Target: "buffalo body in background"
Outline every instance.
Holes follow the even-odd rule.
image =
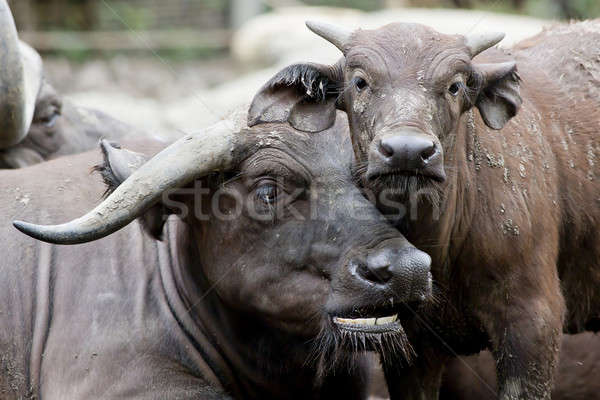
[[[20,168],[68,154],[72,154],[90,150],[96,146],[101,138],[115,140],[123,138],[125,135],[134,136],[135,129],[98,111],[78,107],[64,100],[44,78],[42,60],[35,50],[19,40],[11,12],[5,0],[0,0],[0,168]]]

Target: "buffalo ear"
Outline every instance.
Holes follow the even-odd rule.
[[[476,64],[475,69],[481,86],[476,100],[476,104],[486,125],[493,129],[498,130],[502,129],[509,120],[516,115],[522,103],[522,99],[520,95],[520,80],[515,62],[504,62],[506,63],[488,64]]]
[[[104,181],[107,186],[107,194],[111,193],[136,170],[149,159],[145,155],[122,148],[118,143],[112,142],[102,139],[100,145],[104,160],[103,164],[94,167],[94,170],[100,172]]]
[[[248,126],[253,126],[261,123],[280,122],[287,122],[296,129],[307,132],[318,132],[329,128],[334,124],[336,115],[336,103],[343,81],[342,69],[341,64],[342,60],[332,66],[308,63],[291,65],[280,71],[263,86],[255,96],[250,106],[248,114]]]
[[[107,187],[104,196],[106,197],[111,193],[124,181],[149,159],[145,154],[138,153],[122,148],[119,144],[102,139],[100,143],[103,156],[103,163],[94,167],[93,170],[99,172]],[[162,204],[158,203],[150,208],[143,214],[139,218],[142,226],[150,235],[156,239],[161,239],[163,227],[166,220],[166,215],[165,210]]]

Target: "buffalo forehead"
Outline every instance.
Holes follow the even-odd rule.
[[[430,62],[441,52],[451,50],[464,51],[465,47],[463,42],[456,36],[442,34],[430,28],[419,24],[393,23],[374,30],[358,30],[352,37],[347,57],[350,62],[369,48],[371,52],[378,54],[377,63],[385,63],[390,75],[407,73],[412,69],[418,69]]]
[[[298,131],[286,124],[263,124],[257,126],[254,133],[255,145],[254,149],[242,165],[247,166],[251,165],[252,161],[269,159],[273,162],[288,165],[301,164],[306,171],[312,176],[317,176],[325,172],[331,172],[335,171],[350,176],[350,169],[353,159],[353,153],[346,118],[338,113],[337,122],[330,128],[321,132],[311,133]]]

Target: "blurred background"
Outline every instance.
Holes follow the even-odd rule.
[[[600,17],[600,0],[168,0],[9,0],[22,39],[42,53],[46,77],[68,99],[81,105],[99,109],[150,133],[169,138],[200,129],[227,115],[233,109],[247,104],[256,90],[280,68],[295,61],[333,62],[340,56],[337,49],[309,32],[304,25],[305,19],[317,19],[351,27],[376,27],[393,21],[420,22],[445,33],[467,33],[472,31],[497,30],[508,32],[502,46],[508,46],[560,20]]]

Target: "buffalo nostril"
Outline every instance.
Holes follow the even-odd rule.
[[[385,159],[385,163],[395,169],[406,171],[412,171],[419,170],[425,167],[429,162],[433,161],[438,152],[435,143],[431,140],[420,135],[404,134],[400,135],[393,135],[382,138],[378,147],[380,153]]]
[[[379,150],[381,154],[385,157],[389,157],[393,156],[394,152],[394,150],[389,144],[384,141],[380,141],[379,144]]]
[[[358,273],[364,280],[380,284],[384,284],[388,282],[393,276],[389,265],[376,266],[376,267],[365,265],[367,264],[360,264],[357,269]]]
[[[422,150],[421,155],[420,155],[422,160],[426,163],[436,154],[436,148],[434,144],[432,142],[432,145]]]

